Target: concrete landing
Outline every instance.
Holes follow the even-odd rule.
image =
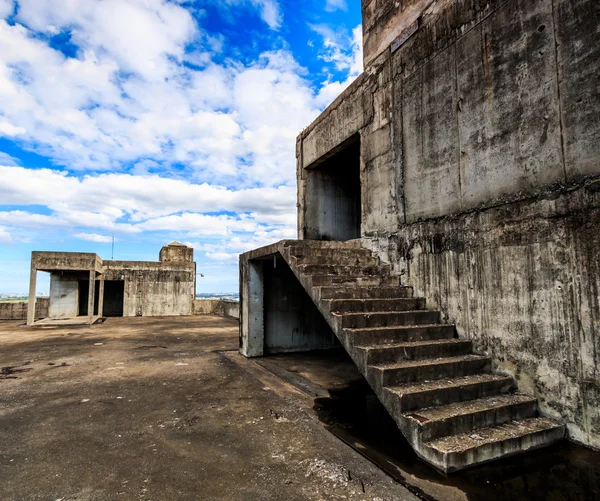
[[[62,326],[87,325],[91,325],[95,324],[103,318],[96,315],[91,318],[86,316],[82,316],[80,317],[58,318],[47,318],[38,320],[34,322],[32,326]]]

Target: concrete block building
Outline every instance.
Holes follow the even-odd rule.
[[[193,249],[174,241],[160,250],[159,262],[123,261],[103,260],[95,254],[66,252],[32,252],[30,286],[27,324],[33,325],[36,317],[35,308],[36,279],[38,270],[50,273],[50,293],[48,312],[48,319],[77,319],[93,324],[99,317],[116,316],[159,316],[192,315],[195,295],[196,265],[193,259]]]
[[[564,434],[576,442],[600,449],[600,142],[600,3],[596,0],[362,0],[364,71],[297,139],[298,241],[284,241],[241,255],[241,352],[247,356],[343,345],[418,454],[439,469],[450,471],[554,442]]]

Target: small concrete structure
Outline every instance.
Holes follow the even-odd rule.
[[[193,302],[195,295],[196,266],[193,260],[193,249],[176,242],[162,248],[159,262],[119,261],[104,261],[93,253],[37,252],[32,253],[29,301],[27,323],[32,326],[37,318],[35,296],[37,271],[50,272],[50,294],[47,318],[41,322],[46,323],[60,320],[63,324],[67,320],[77,323],[93,323],[103,316],[158,316],[191,315],[193,311]]]

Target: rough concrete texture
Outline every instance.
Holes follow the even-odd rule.
[[[237,321],[208,316],[204,317],[109,319],[105,324],[82,328],[20,329],[15,322],[0,323],[1,366],[6,369],[0,376],[0,429],[0,498],[4,501],[37,500],[197,500],[312,500],[417,501],[415,496],[325,430],[312,415],[301,409],[295,401],[281,396],[226,357],[226,351],[237,349]]]
[[[214,315],[239,319],[239,302],[237,301],[218,299],[195,299],[193,303],[193,315]]]
[[[442,310],[445,320],[456,323],[459,335],[473,339],[476,350],[491,353],[498,367],[516,377],[523,389],[539,397],[545,414],[566,418],[571,439],[600,448],[600,378],[597,371],[599,347],[598,325],[599,315],[598,222],[597,182],[600,171],[600,64],[600,3],[593,0],[427,0],[363,0],[365,73],[297,138],[299,236],[305,239],[314,224],[310,178],[322,162],[343,148],[345,138],[360,135],[361,228],[363,245],[377,252],[409,284]]]
[[[195,263],[159,262],[115,261],[104,261],[104,276],[106,280],[121,280],[125,281],[124,288],[123,316],[145,316],[192,315],[192,304],[195,293]]]
[[[22,302],[0,302],[0,320],[27,320],[27,313],[28,303],[24,301]],[[49,298],[37,298],[36,305],[36,314],[37,318],[44,318],[48,316],[48,310]]]
[[[398,277],[392,276],[389,265],[381,264],[368,250],[358,247],[360,240],[347,243],[302,240],[282,242],[242,255],[240,259],[242,279],[248,284],[242,289],[241,354],[250,356],[323,348],[332,332],[337,337],[418,456],[444,472],[451,472],[552,444],[564,437],[565,427],[559,422],[538,416],[535,399],[513,394],[515,380],[505,375],[492,373],[491,357],[473,353],[472,342],[457,340],[454,326],[441,323],[440,311],[427,309],[425,298],[413,296],[413,288],[400,287]],[[301,303],[304,295],[310,300],[302,308],[303,318],[323,316],[330,328],[311,328],[312,342],[307,348],[301,325],[293,315],[281,315],[282,310],[271,299],[267,279],[273,263],[285,279],[277,290],[277,297],[286,297],[286,303]],[[277,343],[268,329],[273,323],[277,324]],[[247,321],[253,318],[263,319],[261,323]],[[263,291],[249,296],[247,290]]]
[[[432,306],[440,308],[448,321],[455,322],[460,335],[472,339],[479,350],[492,356],[497,368],[515,376],[520,389],[539,398],[544,414],[565,419],[571,439],[600,448],[600,354],[598,286],[600,242],[600,183],[593,183],[558,196],[516,203],[459,217],[437,219],[405,226],[398,234],[373,241],[373,246],[405,276],[405,283],[413,285],[418,294],[426,295]]]
[[[193,248],[187,246],[178,242],[173,242],[166,246],[162,247],[159,256],[159,260],[162,262],[184,262],[193,263]]]

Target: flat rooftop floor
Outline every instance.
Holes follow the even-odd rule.
[[[279,355],[248,360],[238,354],[238,321],[211,316],[185,317],[108,319],[105,324],[89,326],[20,328],[18,321],[0,323],[0,500],[222,500],[400,500],[473,501],[600,500],[600,453],[566,442],[444,477],[416,456],[343,349],[306,353]]]
[[[22,328],[17,321],[0,321],[0,500],[18,500],[254,500],[418,500],[412,493],[326,430],[310,410],[313,404],[292,386],[273,376],[255,373],[261,366],[237,358],[238,336],[237,321],[211,316],[187,317],[109,319],[101,325]]]

